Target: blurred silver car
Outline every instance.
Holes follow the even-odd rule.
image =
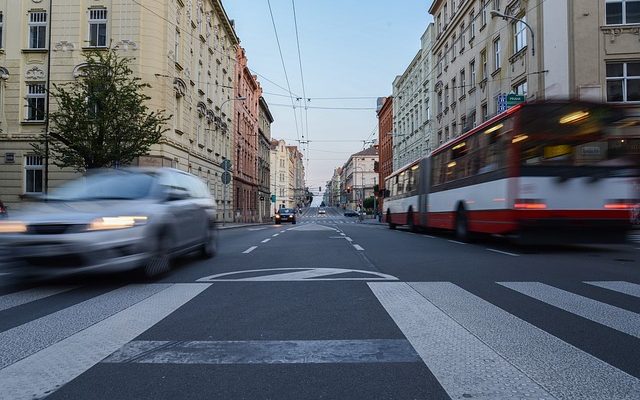
[[[175,169],[161,168],[156,169],[132,169],[100,171],[70,182],[54,191],[41,202],[12,213],[9,219],[0,220],[0,254],[4,254],[4,262],[20,276],[38,277],[90,272],[111,272],[137,269],[149,278],[170,270],[170,261],[175,256],[197,250],[204,257],[212,257],[217,250],[216,207],[206,184],[193,175]]]

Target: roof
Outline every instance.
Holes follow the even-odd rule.
[[[366,149],[352,155],[351,157],[358,156],[375,156],[379,154],[378,151],[377,147],[373,146]]]

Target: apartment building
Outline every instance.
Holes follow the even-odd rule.
[[[379,108],[377,112],[378,122],[378,136],[379,162],[378,171],[379,193],[384,193],[386,177],[390,175],[393,171],[393,96],[383,98],[379,99]],[[379,195],[380,203],[380,209],[382,209],[383,196]]]
[[[142,157],[133,164],[144,166],[170,166],[192,172],[207,181],[222,213],[223,189],[220,177],[222,170],[220,163],[231,154],[233,117],[232,106],[237,37],[220,0],[194,1],[167,0],[148,2],[125,2],[113,0],[57,0],[49,10],[49,2],[33,0],[0,0],[0,181],[0,198],[11,206],[33,195],[41,194],[74,176],[74,172],[60,170],[33,153],[31,144],[39,140],[45,132],[49,82],[59,84],[80,78],[84,61],[83,50],[113,47],[123,56],[131,57],[134,74],[151,85],[146,94],[151,98],[148,103],[151,110],[166,110],[172,117],[170,128],[158,145],[153,146],[148,156]],[[56,104],[52,101],[50,109],[55,110]],[[230,193],[225,200],[231,204]]]
[[[375,169],[375,164],[379,161],[378,150],[377,146],[373,146],[354,154],[352,154],[342,168],[342,181],[344,182],[343,189],[346,193],[345,198],[347,207],[355,210],[358,207],[362,207],[364,199],[374,196],[374,188],[377,184],[378,175]]]
[[[274,119],[264,98],[260,96],[259,103],[259,111],[258,130],[259,134],[258,153],[258,187],[259,205],[258,207],[259,221],[264,221],[270,219],[271,197],[271,190],[270,175],[271,163],[270,159],[271,143],[271,125]]]

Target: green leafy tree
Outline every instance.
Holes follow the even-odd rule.
[[[51,130],[49,137],[49,156],[54,164],[62,168],[69,167],[81,172],[93,168],[106,168],[129,164],[134,158],[147,154],[150,147],[160,141],[162,134],[168,130],[166,123],[171,117],[165,115],[164,111],[150,111],[145,103],[151,98],[143,92],[151,86],[134,76],[130,64],[132,59],[119,56],[116,50],[110,49],[106,51],[85,51],[86,63],[81,70],[80,76],[73,82],[53,85],[50,98],[58,104],[57,110],[48,114]],[[45,147],[44,140],[33,146],[39,154],[44,155]]]

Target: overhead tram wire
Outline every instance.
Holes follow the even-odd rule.
[[[301,49],[299,37],[299,33],[297,17],[296,9],[295,4],[295,0],[291,0],[292,6],[296,38],[298,59],[300,72],[303,95],[304,109],[305,128],[302,133],[306,130],[307,141],[309,138],[308,107],[308,101],[306,94],[305,82],[304,77],[302,60],[301,55]],[[309,147],[307,142],[307,149],[306,153],[307,157],[307,170],[309,167]],[[303,136],[304,139],[304,133]]]
[[[300,144],[300,133],[299,131],[297,115],[295,111],[295,105],[288,76],[284,59],[275,21],[271,5],[270,0],[267,0],[270,16],[272,23],[275,35],[280,57],[283,69],[288,90],[290,95],[291,105],[293,109],[294,121],[295,121],[296,129],[297,140]]]
[[[160,14],[154,10],[144,5],[137,0],[131,0],[136,4],[142,8],[176,28],[180,28],[175,22],[171,21]],[[292,95],[298,97],[297,93],[294,93],[270,79],[256,71],[250,68],[249,67],[249,71],[284,91],[289,92],[289,95],[280,95],[283,96],[287,96]],[[227,56],[227,54],[220,50],[216,48],[211,48],[211,50],[223,56]],[[185,31],[185,33],[193,39],[198,39],[199,40],[201,39],[188,31]],[[235,58],[229,58],[234,64],[238,64],[238,60]],[[68,81],[74,81],[73,79]]]

